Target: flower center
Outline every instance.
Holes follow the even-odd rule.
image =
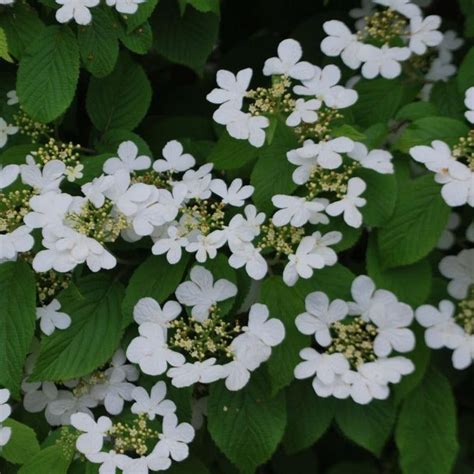
[[[295,101],[292,96],[288,91],[291,85],[290,79],[286,76],[281,76],[274,79],[272,86],[268,88],[258,87],[257,89],[248,91],[246,97],[253,100],[253,102],[249,107],[249,111],[251,115],[256,116],[268,114],[275,114],[279,111],[283,110],[287,112],[291,112],[294,109]]]
[[[13,231],[22,225],[24,216],[30,211],[29,202],[33,194],[32,190],[16,190],[6,194],[0,193],[0,233],[8,233]]]
[[[263,250],[266,249],[272,249],[278,254],[290,255],[294,254],[298,245],[306,233],[302,227],[298,228],[288,225],[280,227],[276,227],[272,222],[261,226],[261,233],[260,237],[261,239],[257,246],[259,248]]]
[[[466,333],[470,335],[474,334],[474,285],[472,285],[467,298],[459,302],[457,310],[457,313],[454,318],[456,323],[463,328]]]
[[[331,326],[332,342],[326,352],[330,354],[337,353],[342,353],[349,362],[352,368],[355,369],[364,363],[376,360],[376,356],[373,347],[373,343],[377,334],[377,329],[375,325],[365,322],[360,316],[336,322]]]
[[[366,24],[363,31],[359,32],[360,39],[368,38],[374,41],[386,44],[404,34],[406,30],[407,24],[407,19],[397,12],[391,9],[387,9],[385,10],[376,12],[372,15],[365,18]]]
[[[355,162],[345,166],[342,171],[331,170],[325,169],[319,166],[315,166],[309,180],[305,185],[308,190],[307,200],[311,200],[318,196],[321,193],[328,192],[335,193],[338,199],[342,199],[345,195],[347,191],[347,183],[356,169],[360,167],[360,163]]]
[[[194,203],[187,206],[181,209],[184,217],[183,224],[187,231],[190,232],[197,230],[203,235],[207,235],[214,230],[221,229],[224,227],[224,222],[225,212],[224,210],[225,204],[221,202],[213,202],[206,200],[202,200],[196,199]]]
[[[461,137],[458,142],[453,148],[452,152],[452,156],[456,159],[465,163],[469,167],[472,172],[474,172],[474,129],[471,129],[466,137]]]

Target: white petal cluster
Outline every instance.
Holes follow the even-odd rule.
[[[410,154],[414,160],[425,165],[428,170],[435,173],[435,181],[442,185],[441,194],[445,202],[452,207],[457,207],[467,204],[474,208],[474,173],[469,166],[454,156],[450,148],[445,142],[438,140],[434,140],[430,146],[421,145],[410,148]]]
[[[9,441],[11,437],[11,427],[3,426],[2,423],[5,422],[11,413],[11,407],[6,403],[10,397],[10,393],[8,389],[0,389],[0,448],[6,445]]]
[[[333,396],[342,399],[350,397],[357,403],[366,404],[375,399],[387,399],[390,393],[389,384],[399,383],[402,376],[413,372],[415,365],[406,357],[390,355],[394,352],[403,353],[412,351],[415,346],[415,335],[409,328],[413,319],[413,310],[407,305],[398,301],[394,294],[385,290],[377,290],[372,280],[366,276],[359,276],[353,281],[352,290],[353,303],[337,299],[331,302],[325,293],[317,291],[308,295],[305,300],[306,312],[296,316],[296,326],[301,333],[314,336],[315,346],[303,349],[300,353],[303,362],[299,363],[295,369],[295,378],[302,379],[313,377],[312,385],[316,394],[321,397]],[[343,328],[353,328],[355,332],[351,332]],[[344,331],[342,338],[339,331]]]

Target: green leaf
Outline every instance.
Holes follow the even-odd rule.
[[[37,12],[28,4],[21,2],[16,2],[13,6],[6,9],[0,16],[0,25],[6,34],[9,47],[9,53],[17,59],[21,59],[28,46],[35,43],[43,31],[45,26],[38,16]]]
[[[438,115],[438,110],[436,106],[430,102],[417,101],[407,104],[401,108],[397,113],[395,118],[398,120],[407,120],[411,121],[426,117]],[[436,85],[441,83],[439,81]]]
[[[77,289],[67,290],[60,295],[61,310],[70,315],[72,322],[69,328],[56,332],[51,336],[42,338],[40,354],[33,373],[31,381],[58,380],[66,380],[87,375],[108,361],[116,350],[122,335],[122,316],[120,308],[123,296],[123,289],[121,285],[104,275],[90,275],[78,282]]]
[[[446,142],[451,146],[461,137],[467,134],[469,130],[468,126],[462,122],[448,117],[434,116],[417,119],[405,129],[399,138],[395,145],[398,150],[408,153],[411,148],[417,145],[430,145],[433,140],[441,140]]]
[[[295,166],[290,163],[286,157],[287,152],[297,147],[297,141],[294,132],[282,122],[279,121],[276,126],[275,134],[272,143],[261,148],[258,152],[258,159],[251,175],[251,184],[256,188],[252,197],[258,209],[267,213],[271,213],[273,206],[271,200],[274,195],[279,194],[291,194],[298,186],[293,182],[292,177]]]
[[[158,0],[148,0],[140,5],[139,3],[138,10],[132,15],[123,15],[122,17],[126,24],[126,28],[128,33],[130,33],[145,23],[151,16],[153,12],[158,4]]]
[[[121,143],[125,141],[132,141],[138,148],[140,154],[144,154],[152,158],[152,153],[147,143],[138,135],[128,130],[122,129],[113,129],[108,131],[100,137],[100,140],[95,145],[96,149],[101,153],[116,153]]]
[[[363,141],[367,138],[366,135],[361,132],[352,126],[345,124],[331,131],[331,137],[346,137],[356,141]]]
[[[153,44],[153,33],[150,25],[147,21],[133,31],[127,34],[123,31],[120,35],[121,42],[125,45],[127,49],[137,54],[146,54],[151,48]]]
[[[424,304],[428,299],[431,289],[431,278],[432,280],[431,266],[426,258],[419,261],[413,264],[389,269],[384,269],[381,264],[382,260],[380,256],[375,235],[372,235],[367,249],[367,270],[368,274],[374,281],[377,287],[388,290],[396,294],[398,299],[414,307]]]
[[[157,9],[157,13],[153,18],[152,26],[154,33],[154,47],[156,51],[170,61],[190,67],[198,73],[202,73],[206,61],[213,49],[218,37],[219,17],[213,13],[202,13],[193,8],[187,8],[183,16],[181,16],[177,2],[173,0],[161,0]]]
[[[470,87],[474,86],[474,47],[471,48],[464,58],[462,63],[458,71],[456,78],[459,91],[464,94],[465,91]]]
[[[280,392],[277,396],[271,398],[268,389],[268,379],[264,376],[264,372],[260,371],[252,374],[250,383],[240,391],[231,392],[226,389],[223,383],[212,384],[208,404],[208,428],[212,438],[216,444],[229,460],[237,466],[242,474],[253,474],[257,466],[261,465],[272,456],[283,436],[286,422],[286,410],[284,393]]]
[[[439,81],[434,84],[430,97],[431,102],[436,105],[439,111],[438,113],[434,113],[429,115],[441,115],[461,120],[464,120],[465,107],[464,102],[464,94],[460,93],[457,87],[456,79],[454,78],[447,82]]]
[[[322,398],[317,396],[314,391],[311,384],[307,381],[298,381],[289,386],[286,392],[287,404],[287,416],[288,420],[283,442],[286,453],[291,454],[298,452],[310,447],[319,440],[328,429],[331,424],[334,417],[335,409],[335,404],[333,399],[329,398]]]
[[[27,462],[18,470],[18,474],[67,474],[69,465],[70,465],[72,459],[64,455],[63,448],[59,445],[54,445],[40,451]]]
[[[442,232],[445,228],[450,214],[450,209],[441,197],[440,187],[430,174],[412,181],[408,182],[399,197],[393,216],[385,226],[379,230],[377,237],[378,247],[382,265],[386,268],[408,265],[417,262],[427,255],[436,245]]]
[[[122,306],[122,311],[124,316],[123,325],[126,326],[133,320],[133,310],[138,300],[144,297],[150,297],[156,299],[161,305],[174,292],[178,284],[181,282],[189,260],[189,254],[184,254],[180,261],[175,266],[168,263],[165,256],[151,256],[137,268],[131,278],[125,294]]]
[[[365,127],[378,123],[385,123],[392,119],[401,105],[410,100],[410,97],[416,95],[416,90],[415,94],[398,80],[389,80],[380,78],[372,80],[361,80],[354,86],[359,95],[358,102],[351,108],[355,122],[358,126]]]
[[[0,59],[3,59],[8,62],[12,62],[13,61],[9,53],[8,43],[7,39],[6,34],[3,28],[0,28]]]
[[[59,117],[70,105],[73,100],[79,75],[79,50],[76,39],[68,26],[49,26],[43,32],[27,50],[20,63],[17,80],[17,91],[20,102],[27,114],[38,121],[47,123]]]
[[[0,264],[0,303],[1,307],[0,314],[0,386],[6,387],[16,396],[19,391],[19,387],[23,373],[23,365],[33,337],[36,324],[36,295],[35,280],[29,265],[21,261],[16,262],[8,262]]]
[[[179,5],[182,16],[184,14],[188,5],[192,6],[195,9],[199,11],[204,13],[209,12],[215,13],[216,15],[220,15],[220,5],[219,0],[178,0]]]
[[[213,163],[215,168],[219,170],[232,170],[240,168],[258,157],[258,149],[249,144],[247,140],[238,140],[233,138],[226,132],[224,132],[208,157],[208,162]]]
[[[397,425],[395,438],[400,454],[400,464],[403,474],[449,474],[453,472],[453,467],[456,456],[458,450],[455,401],[451,387],[447,379],[435,369],[431,369],[426,374],[422,382],[410,395],[403,404]]]
[[[310,338],[300,333],[297,329],[295,324],[295,320],[298,315],[304,311],[304,301],[306,294],[297,284],[293,289],[284,284],[281,277],[274,276],[265,280],[262,285],[261,290],[260,301],[268,306],[271,317],[277,318],[282,321],[285,327],[285,338],[283,342],[272,350],[272,355],[268,363],[268,372],[270,376],[272,394],[276,394],[280,389],[291,383],[294,379],[293,371],[295,367],[300,361],[299,353],[301,349],[310,345]]]
[[[364,168],[357,170],[356,175],[363,179],[367,186],[363,196],[367,201],[366,205],[360,209],[363,216],[363,223],[369,226],[376,227],[383,225],[392,215],[395,208],[397,197],[397,183],[395,175],[377,173],[376,171]]]
[[[26,156],[36,149],[38,145],[28,144],[23,145],[18,145],[10,147],[0,154],[0,163],[4,166],[10,164],[14,164],[21,165],[26,163]]]
[[[342,400],[336,406],[336,421],[339,427],[348,438],[377,456],[380,456],[382,450],[391,434],[396,418],[396,405],[390,400],[386,400],[382,401],[376,400],[367,405],[361,405],[349,400]]]
[[[117,29],[113,26],[111,17],[108,13],[100,8],[96,8],[92,17],[92,22],[88,26],[78,26],[78,43],[82,61],[86,69],[94,76],[98,78],[105,77],[113,71],[118,58],[119,50],[119,45],[117,35]]]
[[[103,132],[113,129],[121,128],[131,130],[139,124],[146,114],[151,103],[152,91],[150,83],[143,68],[126,56],[121,56],[114,71],[103,79],[91,78],[87,94],[86,103],[87,112],[95,127]]]
[[[24,424],[12,419],[9,419],[2,423],[3,426],[10,427],[12,431],[11,437],[9,441],[0,452],[1,457],[14,464],[23,464],[33,457],[41,450],[34,430]]]
[[[169,474],[210,474],[210,472],[207,468],[198,458],[194,457],[190,457],[183,462],[173,462],[171,468],[166,472]]]

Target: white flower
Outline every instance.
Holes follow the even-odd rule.
[[[442,184],[441,194],[445,202],[452,207],[457,207],[466,204],[474,208],[474,174],[469,168],[469,167],[453,159],[449,169],[445,169],[435,175],[435,181],[440,184]]]
[[[93,272],[97,272],[101,269],[110,269],[115,267],[116,263],[115,257],[111,254],[96,240],[79,233],[74,230],[64,226],[51,226],[43,229],[43,245],[46,249],[37,253],[33,261],[33,268],[38,272],[44,272],[53,269],[59,272],[68,272],[74,269],[78,264],[87,263],[88,268]]]
[[[7,124],[7,123],[4,119],[0,117],[0,148],[3,148],[6,144],[8,140],[8,136],[16,134],[19,130],[19,127]]]
[[[338,109],[348,107],[352,105],[357,101],[358,95],[356,91],[337,85],[341,77],[340,69],[334,65],[328,65],[322,69],[318,67],[314,66],[314,78],[302,82],[302,85],[298,85],[294,87],[294,92],[299,95],[305,95],[315,96],[329,107]]]
[[[321,292],[314,292],[307,295],[305,301],[306,312],[298,315],[295,321],[296,326],[300,332],[306,335],[314,335],[316,342],[321,346],[326,347],[330,345],[332,340],[330,330],[330,326],[335,322],[344,319],[348,313],[348,306],[344,301],[337,299],[330,303],[328,296]]]
[[[325,210],[325,205],[320,201],[308,201],[303,197],[280,195],[280,194],[272,197],[272,204],[281,210],[278,210],[271,219],[275,226],[280,227],[288,224],[289,223],[295,227],[303,227],[308,221],[312,222],[313,216],[320,217],[320,211]]]
[[[76,447],[78,451],[84,454],[91,454],[98,453],[102,449],[104,438],[112,426],[112,422],[108,417],[102,416],[95,423],[94,419],[87,414],[83,413],[76,413],[71,416],[71,426],[84,433],[77,438]]]
[[[392,155],[387,151],[378,149],[372,150],[369,152],[367,148],[363,143],[355,142],[353,150],[347,154],[348,156],[361,164],[365,168],[371,169],[382,174],[393,174],[394,170],[392,160]]]
[[[69,315],[65,313],[58,311],[61,309],[61,305],[57,299],[53,299],[47,306],[40,307],[36,309],[36,317],[40,322],[40,327],[42,332],[48,336],[52,334],[56,328],[59,329],[67,329],[71,323],[71,319]]]
[[[211,192],[209,188],[212,178],[210,173],[214,164],[208,163],[199,168],[198,170],[190,170],[186,171],[182,178],[181,183],[185,185],[188,191],[186,197],[188,198],[203,199],[207,199],[211,196]]]
[[[210,358],[201,362],[197,361],[192,363],[187,363],[180,367],[169,369],[167,375],[172,379],[172,383],[175,387],[179,388],[191,386],[199,382],[199,383],[208,384],[217,381],[225,376],[225,372],[222,366],[216,364],[216,358]]]
[[[452,357],[453,367],[459,370],[462,370],[470,366],[474,358],[474,336],[466,334],[465,335],[462,341],[459,345],[454,351]]]
[[[360,227],[362,224],[362,215],[358,209],[358,207],[363,207],[366,203],[366,199],[359,197],[366,190],[366,184],[361,178],[355,177],[357,178],[350,178],[348,182],[346,195],[340,200],[329,204],[326,209],[326,213],[332,216],[337,216],[343,214],[344,220],[349,226],[356,228]]]
[[[118,157],[109,158],[103,165],[103,171],[107,174],[114,174],[120,170],[124,170],[130,173],[143,170],[149,169],[151,165],[151,161],[150,157],[143,155],[138,156],[138,147],[131,141],[125,141],[120,144],[117,151]]]
[[[295,183],[299,185],[305,184],[309,179],[313,171],[316,169],[319,150],[319,145],[315,144],[312,140],[305,140],[303,145],[304,146],[294,150],[290,150],[287,154],[287,158],[289,162],[297,166],[296,170],[292,173],[292,178]]]
[[[23,380],[21,387],[25,393],[23,399],[23,406],[27,412],[36,413],[43,411],[47,407],[49,403],[57,399],[58,395],[58,390],[53,382],[37,382],[29,383]],[[56,425],[60,424],[60,420],[54,420],[52,424],[48,418],[47,420],[49,424]]]
[[[175,293],[178,300],[181,304],[192,307],[191,314],[194,319],[200,322],[204,321],[208,318],[211,308],[219,302],[235,296],[237,293],[237,287],[231,282],[225,279],[219,279],[214,283],[212,272],[201,266],[194,266],[190,273],[191,280],[180,284],[177,288]]]
[[[320,382],[326,386],[331,386],[337,380],[338,376],[342,376],[349,371],[350,367],[349,363],[343,354],[338,353],[330,354],[319,354],[314,348],[305,348],[300,351],[300,356],[304,361],[299,363],[295,368],[294,374],[297,379],[303,379],[311,377],[315,375]],[[321,396],[318,384],[313,384],[316,393]],[[326,392],[323,396],[329,396]]]
[[[34,239],[31,235],[32,230],[27,226],[21,226],[11,232],[6,234],[0,234],[0,263],[7,261],[16,260],[18,253],[28,251],[32,249],[34,244]]]
[[[134,321],[139,325],[146,323],[152,323],[161,327],[166,336],[166,330],[170,322],[177,318],[181,313],[182,307],[175,301],[167,301],[162,308],[158,302],[152,298],[148,297],[140,299],[135,306],[133,312]]]
[[[245,243],[238,245],[231,247],[232,254],[229,260],[229,265],[233,268],[238,269],[244,266],[248,275],[255,280],[261,280],[266,274],[268,270],[268,265],[265,259],[261,254],[261,249],[256,248],[250,243]]]
[[[5,188],[12,184],[18,177],[20,172],[20,169],[18,165],[11,164],[4,166],[0,165],[0,191]]]
[[[322,167],[328,169],[335,169],[342,165],[342,158],[340,153],[347,153],[353,150],[354,146],[354,142],[350,139],[346,137],[339,137],[326,141],[320,141],[316,147],[318,147],[317,154],[317,163]]]
[[[332,231],[327,233],[323,235],[320,231],[316,231],[312,234],[312,238],[314,238],[314,245],[313,249],[312,254],[321,258],[325,266],[330,266],[334,265],[337,261],[337,253],[329,247],[338,243],[342,240],[342,233],[336,231]]]
[[[225,385],[228,390],[233,391],[237,391],[241,389],[249,382],[250,378],[250,372],[242,363],[237,360],[233,360],[235,361],[230,362],[223,366],[225,373]]]
[[[415,337],[413,332],[407,328],[411,323],[413,319],[413,310],[406,304],[398,302],[387,304],[381,303],[372,305],[369,314],[370,319],[378,326],[377,335],[374,340],[374,353],[379,357],[387,357],[393,350],[403,353],[411,351],[415,346]]]
[[[56,20],[60,23],[66,23],[73,19],[78,25],[87,25],[92,21],[92,16],[89,9],[98,5],[101,0],[56,0],[56,4],[62,5],[56,12]]]
[[[309,123],[313,123],[317,121],[318,115],[315,111],[321,107],[321,102],[317,99],[313,99],[306,101],[300,98],[295,101],[294,109],[286,119],[286,125],[293,127],[299,126],[301,122]]]
[[[180,261],[182,254],[182,249],[189,243],[187,238],[181,236],[179,228],[173,225],[171,225],[166,228],[166,233],[167,237],[160,236],[156,241],[152,233],[152,237],[155,241],[152,250],[152,254],[159,255],[166,254],[167,259],[170,264],[175,264]]]
[[[321,49],[324,54],[331,57],[336,57],[341,56],[342,62],[352,69],[356,69],[360,66],[361,62],[359,55],[362,44],[357,40],[357,35],[353,34],[343,22],[336,20],[324,22],[323,27],[324,30],[329,36],[324,39],[321,44]]]
[[[471,242],[474,242],[474,220],[468,227],[466,231],[466,239]]]
[[[264,213],[259,213],[254,205],[250,204],[244,208],[245,217],[241,214],[236,214],[230,221],[227,227],[226,232],[229,247],[232,249],[240,246],[245,243],[249,243],[260,234],[260,227],[263,223],[266,217]]]
[[[188,445],[194,438],[195,433],[193,427],[188,423],[182,423],[178,424],[178,420],[175,414],[168,414],[163,419],[162,428],[162,432],[158,446],[165,456],[169,456],[176,461],[182,461],[188,457],[189,451]]]
[[[46,417],[49,422],[56,421],[58,425],[69,425],[71,421],[71,416],[77,413],[84,413],[89,415],[92,419],[93,415],[90,409],[97,406],[98,402],[89,395],[76,396],[71,392],[64,390],[59,390],[56,399],[48,403],[46,414]]]
[[[440,272],[447,278],[451,279],[448,285],[448,293],[454,298],[461,300],[466,298],[470,286],[474,284],[474,249],[464,249],[456,256],[448,256],[442,259],[439,266]]]
[[[439,308],[429,305],[423,305],[416,309],[416,318],[419,324],[427,328],[424,335],[425,341],[427,346],[434,349],[438,349],[445,347],[452,349],[456,349],[461,343],[464,337],[464,330],[455,322],[454,317],[456,309],[455,305],[450,300],[442,300],[439,304]]]
[[[227,185],[222,179],[214,179],[209,186],[212,192],[222,198],[222,203],[237,207],[240,207],[244,205],[246,200],[254,193],[254,187],[250,185],[243,185],[241,178],[235,178],[228,188]]]
[[[84,168],[84,164],[78,164],[72,167],[71,166],[67,167],[65,171],[65,175],[66,177],[69,182],[73,182],[83,177],[83,173],[82,172]]]
[[[437,245],[436,245],[438,249],[447,250],[453,246],[455,242],[455,238],[454,231],[458,228],[461,223],[461,218],[456,212],[452,212],[448,218],[448,222],[439,239]]]
[[[113,186],[115,182],[114,177],[110,176],[106,176],[102,175],[93,179],[91,182],[85,184],[80,188],[86,198],[97,208],[99,208],[103,206],[105,202],[105,196],[107,191]]]
[[[167,371],[168,364],[175,366],[180,366],[185,363],[185,359],[183,355],[168,348],[163,330],[160,326],[154,323],[145,322],[138,327],[140,336],[133,339],[126,350],[127,357],[130,361],[139,365],[142,372],[148,375],[160,375]]]
[[[243,332],[232,341],[231,348],[235,355],[235,360],[240,363],[249,370],[254,370],[270,357],[271,353],[271,348],[281,343],[285,336],[285,329],[283,323],[279,320],[274,318],[269,319],[269,311],[266,305],[256,303],[250,307],[248,325],[242,328]]]
[[[137,12],[138,6],[147,0],[106,0],[106,4],[109,6],[115,6],[116,10],[120,13],[127,15],[128,14],[133,14]]]
[[[0,5],[13,5],[15,1],[16,0],[0,0]]]
[[[214,114],[213,117],[216,122],[220,124],[225,125],[230,136],[237,139],[248,140],[251,145],[258,148],[263,146],[266,137],[264,129],[268,127],[270,123],[268,118],[263,116],[253,116],[249,113],[245,113],[239,110],[224,106],[219,108]]]
[[[428,48],[437,46],[443,41],[443,34],[438,29],[441,24],[441,18],[436,15],[431,15],[424,18],[417,16],[410,19],[410,39],[409,46],[410,50],[419,55],[425,54]]]
[[[117,468],[122,469],[129,461],[130,459],[127,455],[119,454],[112,450],[108,452],[101,452],[87,455],[87,460],[93,463],[97,464],[101,464],[99,470],[99,474],[115,474]]]
[[[7,98],[7,105],[11,106],[15,105],[19,103],[19,101],[16,90],[11,90],[6,93]],[[1,0],[0,3],[2,3]]]
[[[68,194],[61,194],[51,191],[41,195],[32,197],[29,203],[31,210],[24,218],[25,224],[33,229],[38,228],[43,228],[62,225],[64,219],[73,202],[73,197]]]
[[[348,303],[349,310],[349,314],[354,315],[360,315],[365,321],[369,321],[372,309],[380,305],[387,305],[398,301],[394,294],[387,290],[380,289],[376,290],[375,285],[371,278],[365,275],[361,275],[356,277],[352,283],[351,292],[354,302]]]
[[[349,11],[349,14],[351,18],[358,19],[363,19],[366,17],[371,15],[373,11],[374,7],[372,0],[362,0],[361,5],[359,8],[354,8]]]
[[[153,163],[153,169],[158,172],[164,172],[168,171],[175,172],[184,172],[195,165],[195,159],[189,154],[183,153],[183,147],[180,142],[174,140],[168,142],[163,149],[162,152],[164,159],[159,159]]]
[[[361,71],[363,76],[368,79],[372,79],[379,75],[387,79],[393,79],[401,74],[401,67],[400,62],[407,60],[410,56],[410,49],[403,47],[391,47],[387,45],[383,45],[381,48],[366,43],[359,51],[359,57],[364,63]]]
[[[275,75],[285,75],[294,79],[301,80],[309,79],[314,75],[313,67],[310,63],[303,61],[299,62],[302,56],[302,49],[300,44],[296,41],[292,39],[286,39],[279,44],[278,49],[278,57],[273,57],[266,60],[263,71],[264,75],[268,76]]]
[[[442,41],[437,48],[439,52],[439,57],[446,63],[451,62],[453,56],[452,52],[459,49],[464,44],[464,40],[461,38],[459,38],[457,32],[454,30],[448,30],[443,33],[443,37]]]
[[[252,77],[252,69],[248,68],[240,71],[235,75],[231,72],[226,70],[218,70],[216,77],[216,82],[220,88],[213,89],[207,96],[208,101],[215,104],[224,104],[224,106],[240,110]]]
[[[203,235],[198,235],[196,241],[191,242],[186,246],[186,250],[192,253],[196,252],[196,260],[200,263],[204,263],[208,257],[213,260],[217,254],[217,249],[221,248],[226,242],[226,233],[220,230],[216,230],[205,236]]]
[[[421,16],[421,9],[416,5],[411,2],[411,0],[372,0],[376,3],[387,7],[400,13],[410,19],[416,16]]]
[[[50,160],[44,165],[42,169],[36,164],[34,159],[30,154],[26,158],[27,165],[20,165],[22,182],[32,187],[38,192],[42,194],[52,191],[59,192],[59,188],[65,174],[66,168],[65,164],[58,160]]]
[[[439,140],[433,140],[430,146],[421,145],[412,147],[409,152],[413,159],[425,165],[427,169],[436,173],[441,172],[445,169],[449,171],[450,169],[460,163],[453,159],[449,146],[445,143]]]
[[[165,382],[159,380],[152,388],[149,395],[143,387],[137,387],[132,391],[131,398],[136,401],[131,408],[131,412],[135,414],[146,414],[149,420],[155,420],[156,415],[163,416],[176,412],[176,407],[175,403],[169,400],[165,399],[167,390]]]
[[[10,427],[5,427],[1,424],[10,416],[11,412],[11,407],[7,403],[10,396],[10,393],[8,389],[0,389],[0,448],[6,445],[10,439],[12,431]]]
[[[466,118],[470,123],[474,123],[474,87],[470,87],[466,92],[465,97],[465,106],[469,109],[465,114]]]

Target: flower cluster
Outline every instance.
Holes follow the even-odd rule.
[[[55,0],[55,2],[59,7],[56,11],[55,18],[60,23],[66,23],[73,20],[79,25],[87,25],[91,23],[92,19],[91,9],[100,5],[101,0]],[[105,4],[110,7],[114,7],[118,12],[124,15],[134,14],[137,12],[139,5],[144,3],[148,0],[105,0]],[[0,5],[13,5],[16,0],[0,0]]]
[[[397,355],[391,356],[392,352],[404,353],[412,351],[415,346],[415,335],[409,328],[413,319],[413,310],[406,304],[399,302],[394,294],[386,290],[376,289],[372,280],[366,276],[359,276],[353,282],[351,291],[354,301],[347,303],[339,299],[332,301],[323,292],[315,292],[308,295],[305,301],[307,311],[296,318],[296,325],[301,333],[314,336],[316,348],[310,347],[304,349],[299,353],[303,360],[295,369],[295,377],[299,379],[314,377],[312,385],[317,395],[321,397],[333,396],[340,399],[351,397],[356,403],[367,404],[373,399],[386,399],[389,395],[389,383],[398,383],[403,375],[411,374],[415,368],[410,359]]]
[[[9,441],[11,437],[11,428],[6,426],[2,426],[2,423],[5,422],[11,413],[11,407],[7,403],[10,396],[10,393],[8,389],[0,389],[0,448],[6,445]]]
[[[451,280],[448,285],[448,293],[456,302],[446,299],[441,301],[438,307],[427,305],[420,306],[416,312],[416,318],[419,323],[426,328],[425,335],[425,341],[428,347],[435,349],[446,348],[453,350],[452,358],[453,366],[457,369],[464,369],[470,366],[474,359],[474,249],[462,250],[457,256],[448,256],[442,259],[439,266],[440,273]]]
[[[179,388],[193,385],[197,383],[208,384],[224,378],[227,389],[235,391],[242,389],[249,381],[251,372],[255,370],[270,357],[272,348],[282,342],[285,336],[284,325],[277,319],[269,319],[269,311],[265,305],[256,303],[252,305],[248,313],[248,323],[243,327],[240,314],[236,321],[226,319],[220,312],[218,303],[236,295],[237,287],[228,280],[222,279],[215,282],[212,273],[200,266],[194,266],[190,274],[191,281],[187,281],[179,285],[176,291],[176,297],[181,304],[191,308],[191,317],[182,315],[182,307],[178,302],[170,300],[161,307],[153,298],[142,298],[134,308],[134,319],[138,326],[139,336],[132,340],[126,351],[127,357],[130,361],[138,364],[142,372],[148,375],[157,376],[166,373],[173,385]]]
[[[391,79],[399,76],[403,71],[410,76],[432,82],[440,80],[446,80],[455,73],[455,67],[451,64],[452,52],[462,46],[462,40],[456,37],[454,30],[443,33],[439,30],[442,18],[434,14],[424,18],[420,7],[410,0],[364,0],[361,7],[350,11],[351,16],[356,19],[356,30],[355,34],[342,22],[338,20],[326,21],[323,26],[325,32],[328,36],[320,43],[323,53],[331,57],[340,57],[344,64],[354,70],[361,68],[363,78],[372,79],[378,76]],[[429,87],[424,92],[426,96],[431,88]]]

